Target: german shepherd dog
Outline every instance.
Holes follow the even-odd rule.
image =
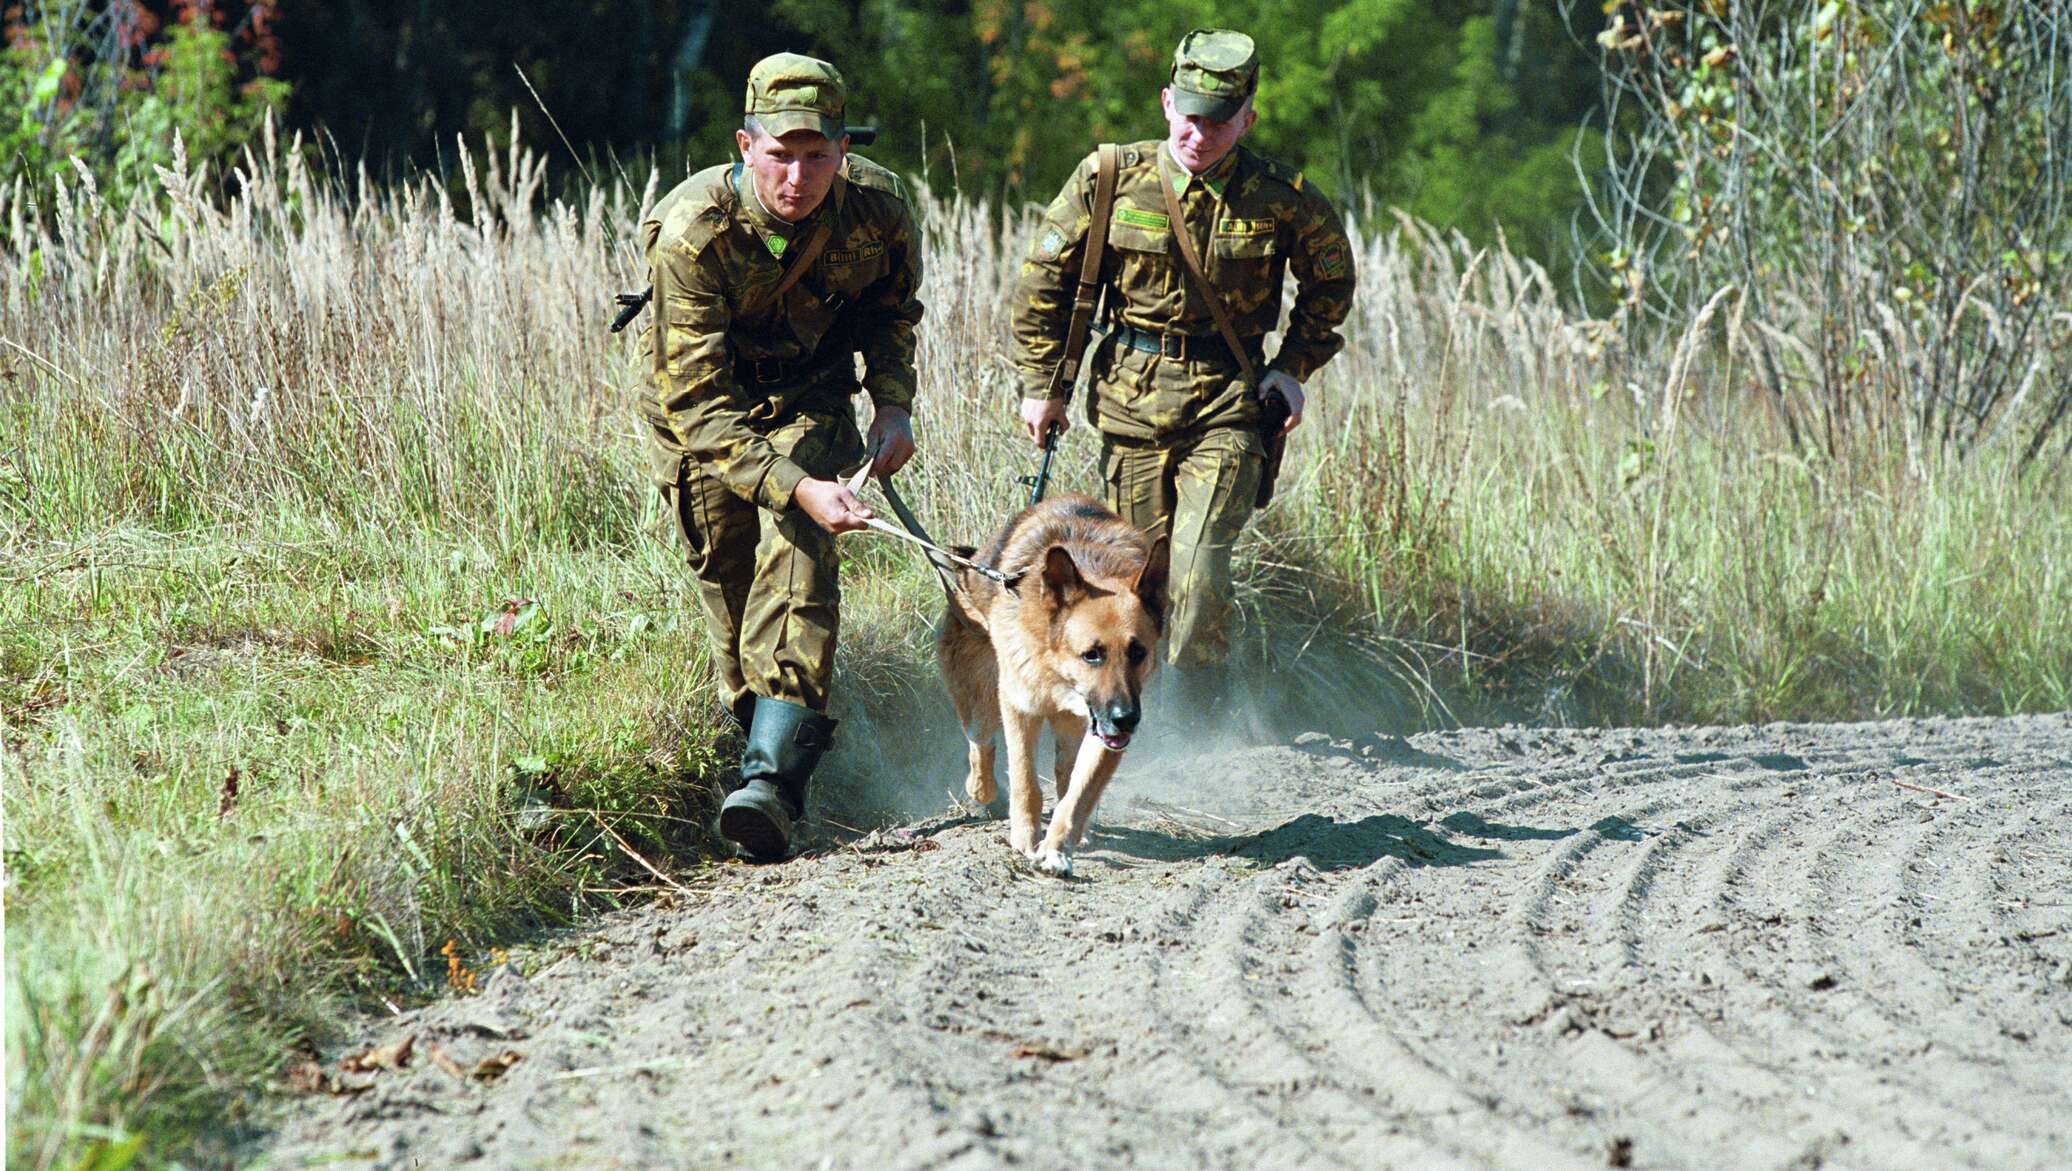
[[[1007,575],[1005,585],[965,568],[952,591],[937,641],[937,660],[969,744],[968,797],[983,805],[996,797],[994,732],[1004,730],[1008,757],[1010,844],[1048,874],[1067,876],[1093,811],[1140,722],[1144,685],[1157,663],[1166,605],[1169,545],[1163,538],[1149,547],[1142,532],[1090,497],[1072,495],[1035,504],[1011,520],[975,558]],[[1057,806],[1040,844],[1037,835],[1042,802],[1036,771],[1037,741],[1046,722],[1056,742]]]

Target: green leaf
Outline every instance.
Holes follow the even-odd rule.
[[[48,63],[31,90],[31,101],[35,104],[43,104],[55,97],[58,92],[67,69],[67,61],[62,57],[57,57]]]
[[[72,1171],[125,1171],[135,1162],[145,1137],[140,1133],[117,1143],[102,1142],[93,1145],[79,1163],[75,1164]]]

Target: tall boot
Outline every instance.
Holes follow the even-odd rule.
[[[745,694],[731,704],[717,697],[712,699],[709,714],[714,730],[712,746],[715,754],[720,760],[737,759],[745,752],[748,728],[751,722],[755,697],[751,694]],[[718,778],[723,793],[731,793],[740,788],[743,782],[738,765],[726,769]]]
[[[789,855],[792,824],[804,816],[809,778],[830,744],[838,722],[801,705],[761,696],[756,698],[742,759],[743,787],[725,798],[719,816],[719,832],[755,861],[780,861]]]

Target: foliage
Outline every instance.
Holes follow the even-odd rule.
[[[1499,223],[1536,256],[1560,256],[1578,192],[1562,167],[1576,126],[1598,99],[1588,28],[1572,34],[1546,6],[1505,0],[1259,0],[1213,7],[1191,0],[593,0],[566,2],[464,0],[432,6],[397,0],[342,0],[295,7],[279,25],[283,77],[294,82],[289,125],[332,132],[344,153],[396,174],[415,167],[451,177],[458,138],[509,143],[507,124],[516,109],[524,138],[602,179],[638,159],[655,159],[666,176],[727,158],[740,117],[743,81],[753,60],[780,49],[816,53],[837,62],[853,84],[856,120],[880,126],[877,160],[991,197],[1045,201],[1096,140],[1156,137],[1163,131],[1157,100],[1175,42],[1191,27],[1214,23],[1248,30],[1258,41],[1264,66],[1257,147],[1307,171],[1333,197],[1355,203],[1366,193],[1488,241]]]
[[[1545,7],[1508,0],[1253,0],[1211,11],[1189,0],[774,0],[722,8],[711,0],[423,5],[363,0],[274,11],[278,0],[122,0],[100,7],[46,1],[21,7],[0,81],[0,109],[19,113],[0,135],[0,175],[46,176],[77,155],[118,206],[169,162],[175,137],[220,180],[230,176],[236,148],[270,111],[346,154],[445,173],[457,163],[456,135],[507,144],[514,110],[530,140],[551,143],[596,177],[638,156],[658,159],[667,172],[727,157],[749,63],[779,48],[821,53],[845,69],[856,95],[856,118],[882,128],[874,158],[973,190],[1044,202],[1095,141],[1161,136],[1158,100],[1174,44],[1189,27],[1219,22],[1254,34],[1263,66],[1255,147],[1302,169],[1334,198],[1392,203],[1486,243],[1502,228],[1520,250],[1566,268],[1568,226],[1580,195],[1566,168],[1578,124],[1598,99],[1594,63],[1583,38]]]
[[[1889,430],[1911,449],[1930,444],[1968,452],[2005,429],[2021,434],[2023,463],[2061,461],[2072,440],[2064,426],[2072,401],[2072,177],[2072,31],[2055,4],[2034,0],[1792,0],[1788,2],[1655,8],[1621,2],[1600,39],[1611,123],[1606,186],[1595,204],[1609,276],[1630,309],[1677,324],[1721,287],[1738,291],[1730,346],[1745,357],[1747,376],[1795,440],[1833,452],[1853,430]]]
[[[26,176],[36,190],[55,175],[71,180],[80,166],[104,198],[124,207],[139,189],[155,185],[157,168],[172,165],[176,151],[224,176],[269,114],[282,108],[291,87],[262,71],[274,62],[268,26],[273,0],[252,4],[245,12],[237,36],[221,27],[224,15],[210,0],[178,0],[171,21],[165,23],[135,0],[99,6],[32,2],[9,9],[5,52],[0,54],[0,183]],[[249,61],[241,64],[233,45],[244,41]]]
[[[1368,195],[1485,240],[1502,224],[1537,257],[1559,257],[1576,194],[1565,163],[1576,126],[1594,100],[1594,66],[1551,10],[1539,6],[1459,0],[1255,0],[1208,10],[1186,0],[985,0],[968,6],[880,0],[859,7],[827,0],[777,0],[775,11],[850,70],[864,104],[891,128],[894,161],[955,170],[962,183],[1045,201],[1094,141],[1163,137],[1158,100],[1176,43],[1189,28],[1215,23],[1249,32],[1257,42],[1262,68],[1254,146],[1301,168],[1336,197]],[[931,130],[929,142],[914,141],[922,124]]]

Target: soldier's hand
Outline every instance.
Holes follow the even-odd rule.
[[[875,514],[845,486],[835,481],[807,478],[799,481],[794,490],[793,501],[816,523],[831,533],[840,533],[861,530]]]
[[[1061,399],[1025,398],[1021,400],[1020,414],[1033,443],[1039,448],[1043,446],[1046,431],[1054,426],[1061,432],[1069,428],[1071,424],[1067,416],[1067,402]]]
[[[872,469],[873,477],[888,476],[898,471],[915,453],[916,445],[912,436],[910,417],[906,409],[895,406],[880,406],[875,409],[867,440],[868,447],[877,453]]]
[[[1288,435],[1302,422],[1305,406],[1305,395],[1301,384],[1283,370],[1269,370],[1261,381],[1261,392],[1279,391],[1288,404],[1290,413],[1281,431],[1282,436]]]

